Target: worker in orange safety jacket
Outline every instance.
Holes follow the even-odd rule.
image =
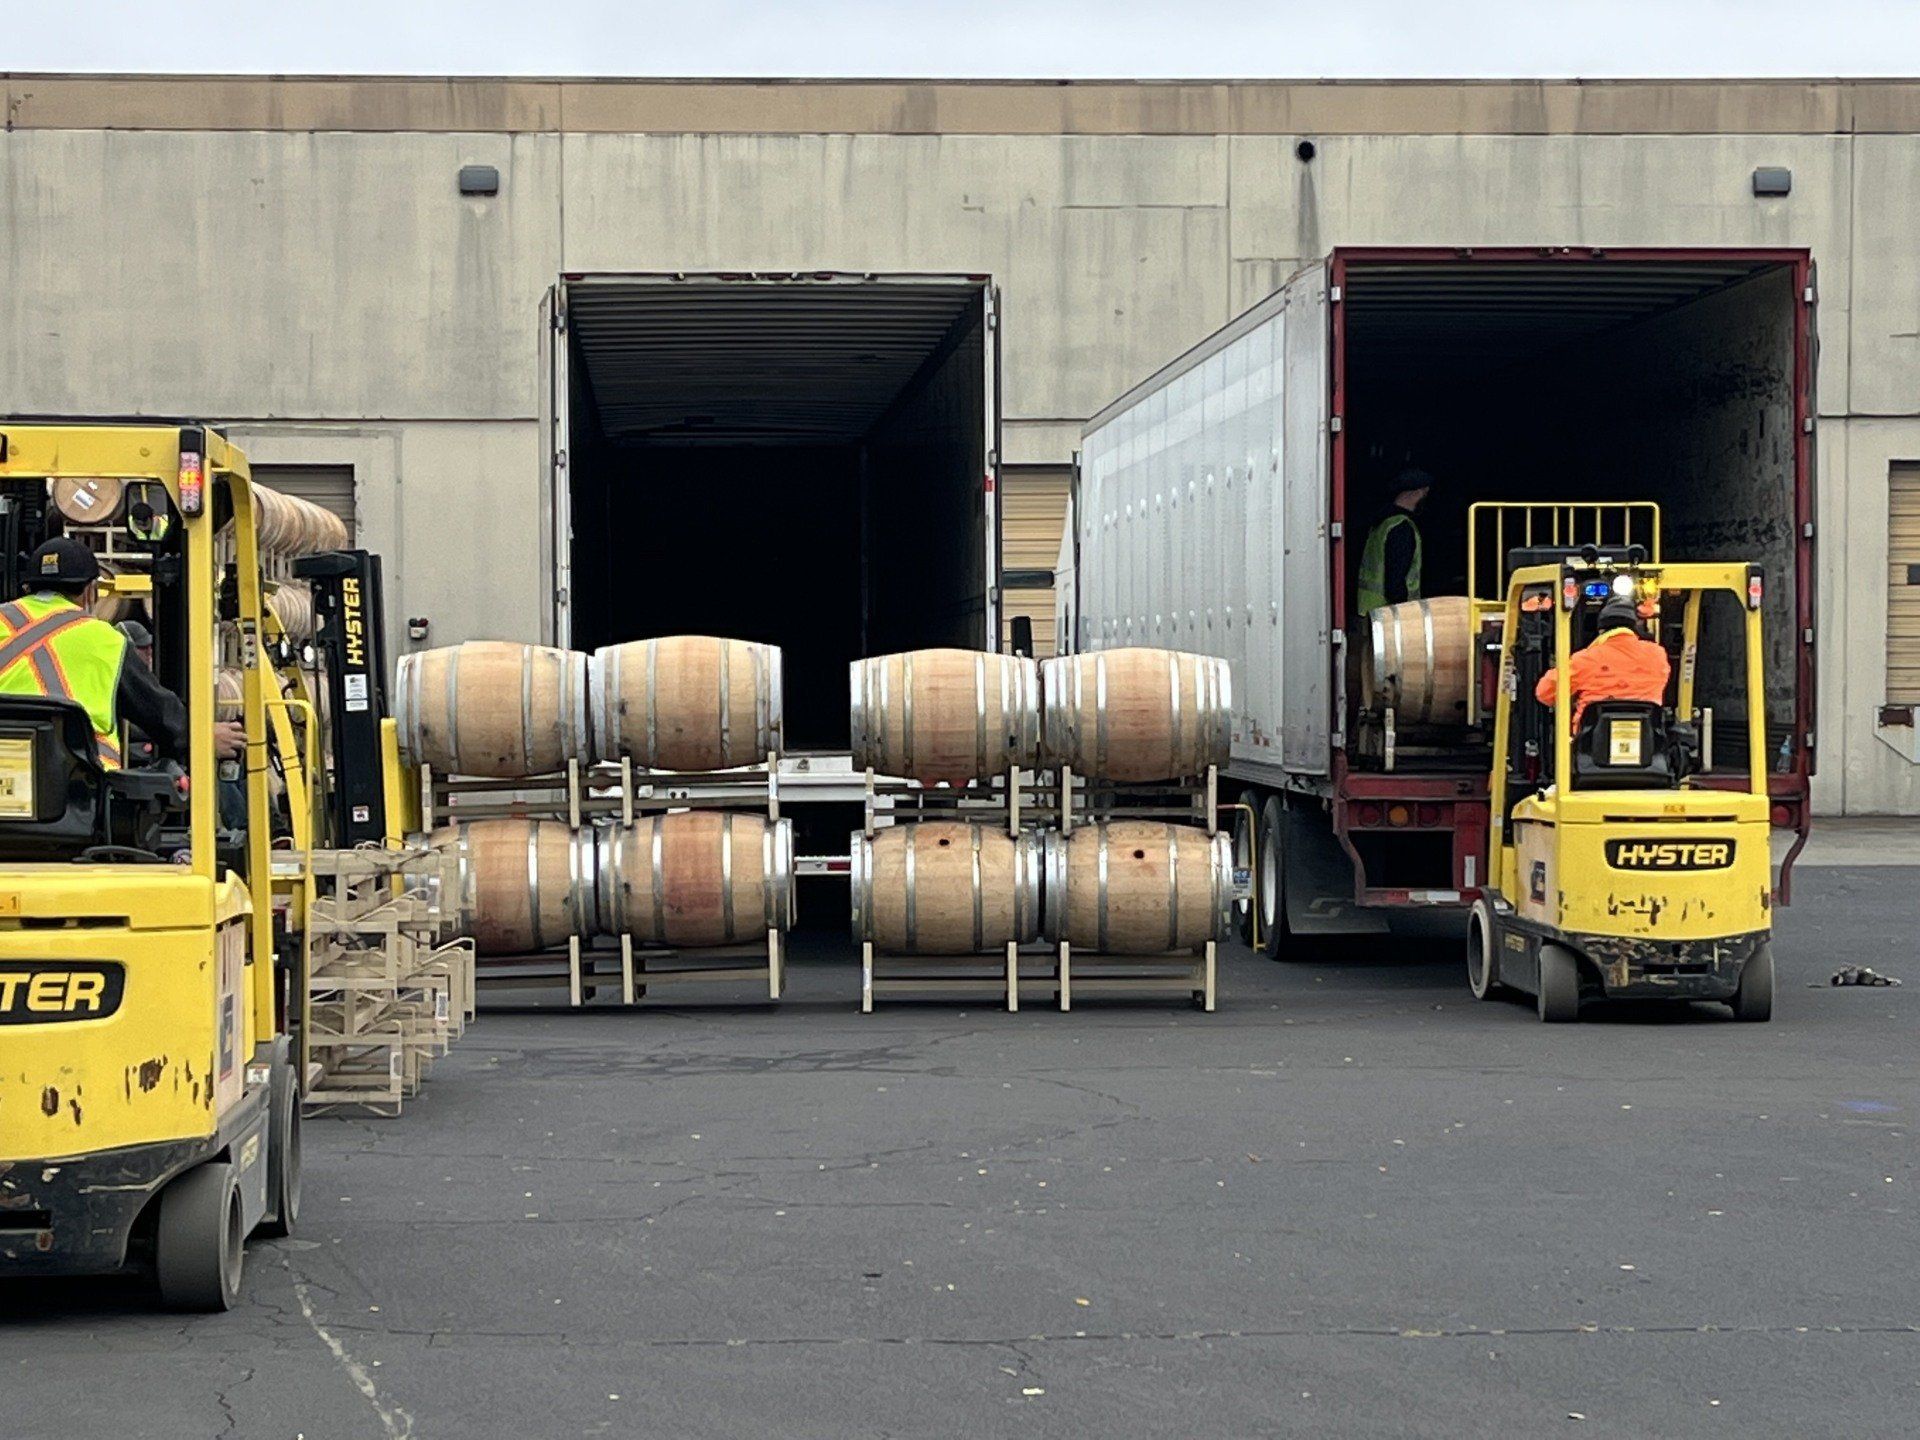
[[[1659,703],[1664,700],[1672,666],[1664,647],[1644,637],[1639,609],[1631,598],[1617,597],[1608,600],[1599,614],[1599,632],[1593,641],[1570,658],[1569,671],[1573,708],[1572,725],[1576,734],[1588,702],[1612,699]],[[1541,677],[1534,692],[1543,705],[1554,706],[1558,692],[1559,671],[1555,666]]]

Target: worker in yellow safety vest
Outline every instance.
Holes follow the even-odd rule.
[[[1357,618],[1363,618],[1380,607],[1422,599],[1422,539],[1415,515],[1434,485],[1433,476],[1412,467],[1397,475],[1392,506],[1370,530],[1361,557],[1358,575]]]
[[[189,734],[184,704],[164,688],[119,630],[90,612],[101,569],[93,553],[78,541],[64,536],[49,540],[31,554],[23,578],[27,594],[0,607],[0,695],[38,695],[77,703],[89,714],[101,767],[115,770],[122,765],[119,724],[123,714],[151,737],[162,758],[185,760]],[[216,750],[236,754],[244,747],[244,731],[228,721],[229,733],[216,735]]]

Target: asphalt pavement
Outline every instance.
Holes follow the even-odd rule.
[[[855,971],[832,936],[800,950],[787,1001],[618,1011],[486,1011],[399,1120],[317,1120],[308,1127],[306,1209],[297,1239],[252,1246],[241,1308],[218,1318],[166,1315],[129,1282],[0,1287],[0,1434],[14,1440],[246,1437],[774,1437],[1907,1436],[1920,1427],[1920,1227],[1913,1128],[1920,1103],[1920,869],[1803,869],[1776,931],[1781,990],[1773,1025],[1741,1026],[1716,1007],[1608,1010],[1575,1027],[1542,1027],[1523,1003],[1473,1003],[1455,946],[1381,941],[1299,965],[1228,954],[1217,1015],[1145,998],[1009,1015],[977,1004],[898,1002],[858,1015]],[[1837,964],[1864,963],[1908,980],[1901,989],[1826,988]]]

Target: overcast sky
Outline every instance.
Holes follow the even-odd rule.
[[[14,70],[597,75],[1297,77],[1331,76],[1920,75],[1920,0],[1319,0],[770,0],[279,0],[0,0],[0,64]]]

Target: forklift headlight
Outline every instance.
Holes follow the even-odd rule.
[[[1621,598],[1630,598],[1634,595],[1635,583],[1633,577],[1629,574],[1622,573],[1615,576],[1612,582],[1612,590],[1614,595]]]

